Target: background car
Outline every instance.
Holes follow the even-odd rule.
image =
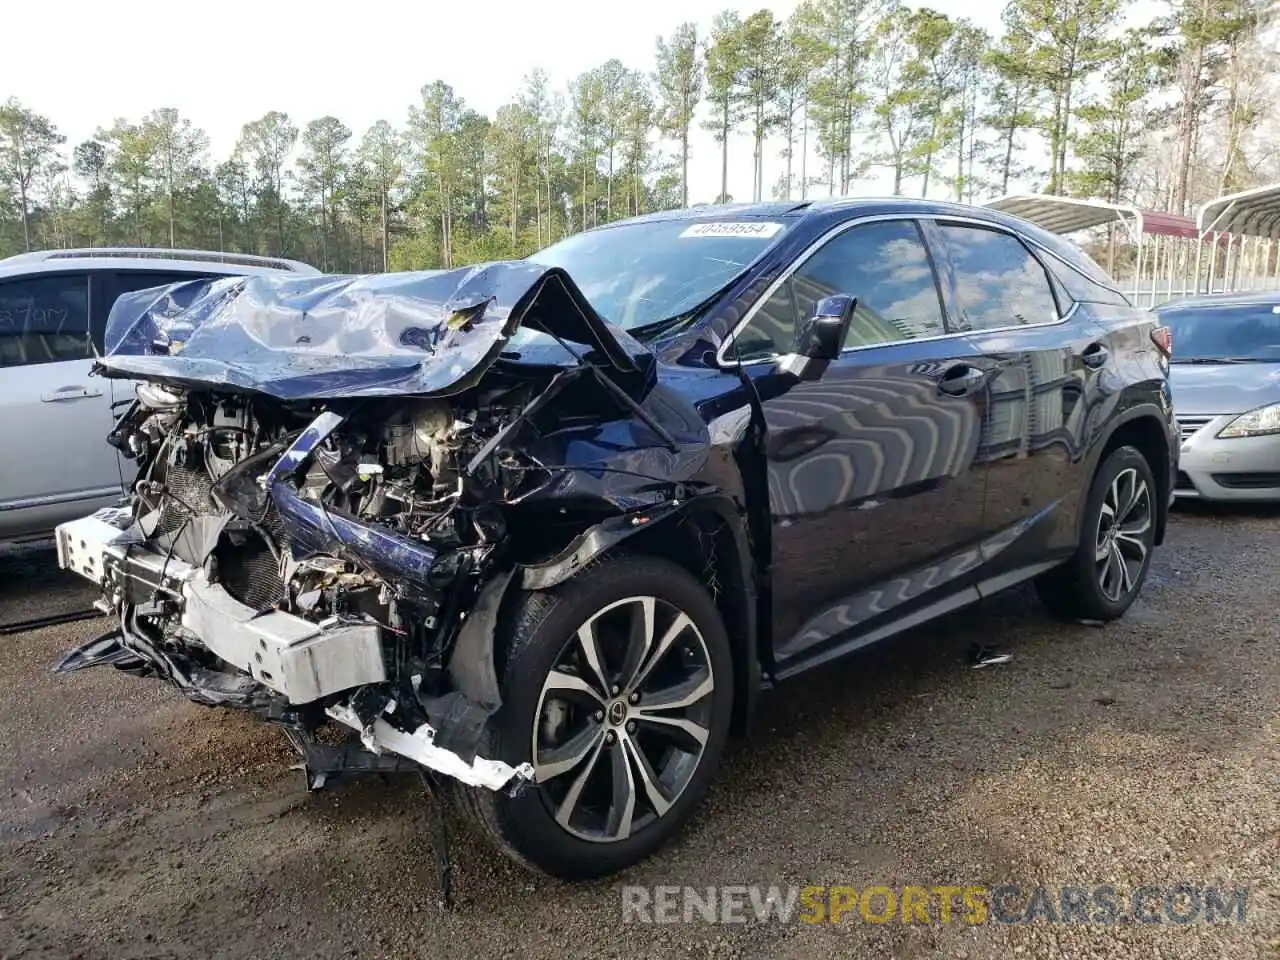
[[[0,542],[44,538],[59,523],[116,502],[133,474],[105,439],[114,424],[113,404],[132,398],[132,384],[89,376],[95,352],[101,353],[107,314],[119,294],[191,279],[263,273],[315,274],[314,267],[291,260],[199,251],[99,248],[32,252],[0,260],[0,450]]]
[[[1182,441],[1175,495],[1212,501],[1280,501],[1280,291],[1187,298],[1158,307],[1155,312],[1171,331],[1174,348],[1170,381]]]

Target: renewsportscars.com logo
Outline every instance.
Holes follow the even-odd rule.
[[[696,888],[691,886],[625,886],[620,889],[623,923],[779,923],[830,924],[852,922],[922,924],[1048,923],[1057,924],[1171,923],[1176,924],[1246,922],[1248,889],[1181,883],[1167,886],[1141,886],[1127,891],[1111,885],[1022,886],[1018,885],[849,886],[841,885],[771,886],[747,885]]]

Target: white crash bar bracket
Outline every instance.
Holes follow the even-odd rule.
[[[123,560],[125,546],[139,542],[140,538],[126,531],[131,518],[128,511],[114,508],[106,508],[91,515],[59,525],[54,533],[60,567],[71,571],[99,585],[103,583],[106,562],[108,558],[118,561]]]
[[[376,753],[386,749],[470,786],[480,786],[499,791],[514,778],[532,781],[534,774],[531,764],[524,763],[514,768],[503,762],[477,756],[470,764],[453,752],[436,746],[434,742],[436,731],[428,724],[424,724],[411,733],[398,730],[381,719],[375,720],[370,730],[366,731],[358,715],[344,703],[327,708],[327,714],[335,720],[361,733],[365,747]]]
[[[126,518],[116,512],[104,511],[57,527],[57,537],[60,565],[104,586],[123,589],[124,583],[107,584],[108,579],[138,577],[150,584],[166,583],[170,597],[181,600],[181,624],[215,655],[286,698],[291,704],[304,704],[363,685],[386,681],[378,626],[370,622],[330,620],[318,624],[282,611],[259,612],[239,602],[218,584],[210,583],[204,572],[175,557],[163,556],[140,544],[136,534],[119,526]]]
[[[385,682],[386,676],[377,626],[370,623],[345,623],[334,621],[317,624],[281,611],[260,613],[238,602],[219,585],[209,583],[202,570],[197,572],[183,588],[182,625],[202,641],[210,651],[287,698],[292,704],[304,704],[357,686]]]
[[[170,584],[171,595],[181,600],[182,626],[200,640],[209,651],[299,705],[354,688],[386,681],[377,626],[371,623],[330,621],[318,624],[281,611],[258,612],[240,603],[220,586],[209,582],[204,572],[176,558],[161,556],[141,546],[136,533],[125,529],[128,512],[106,511],[58,527],[57,534],[60,565],[103,586],[110,568],[128,577],[131,570]],[[435,744],[436,730],[426,723],[408,734],[379,719],[366,731],[358,715],[344,703],[327,708],[328,716],[360,733],[365,746],[374,753],[389,751],[468,785],[500,790],[514,779],[533,781],[534,771],[528,762],[514,768],[502,762],[479,757],[468,763],[458,755]]]

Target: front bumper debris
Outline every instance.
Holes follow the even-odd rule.
[[[210,653],[293,705],[310,704],[387,681],[378,626],[367,621],[332,619],[317,623],[280,611],[259,612],[239,602],[219,585],[209,581],[203,570],[152,549],[131,525],[129,511],[112,508],[59,526],[55,534],[60,567],[79,574],[103,588],[98,607],[111,614],[125,603],[167,602],[178,607],[183,632]],[[352,705],[353,697],[326,706],[328,717],[360,733],[363,746],[374,755],[388,751],[469,785],[499,790],[515,780],[532,781],[534,772],[527,762],[517,767],[478,756],[469,761],[435,744],[437,732],[430,724],[422,724],[410,733],[396,728],[379,717],[366,724]],[[129,659],[127,640],[115,651],[98,641],[93,642],[94,651],[77,651],[59,667],[64,671],[98,663],[122,662]],[[394,711],[394,700],[385,709]]]
[[[514,779],[531,782],[534,776],[532,765],[526,762],[514,768],[503,762],[476,756],[470,764],[453,752],[434,745],[436,731],[428,724],[423,724],[411,733],[396,729],[380,718],[365,727],[356,712],[350,705],[344,703],[329,707],[325,712],[333,719],[360,732],[365,747],[374,753],[389,750],[470,786],[482,786],[494,790],[501,790]]]
[[[239,602],[218,585],[209,582],[203,571],[180,559],[155,552],[99,513],[58,527],[56,533],[60,564],[97,583],[117,603],[141,593],[144,601],[160,595],[180,605],[182,627],[212,653],[286,699],[291,704],[306,704],[360,685],[381,683],[386,680],[377,625],[333,620],[318,624],[277,610],[260,613]]]

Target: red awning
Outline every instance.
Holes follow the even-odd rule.
[[[1168,213],[1144,210],[1139,212],[1139,220],[1143,233],[1195,239],[1200,235],[1195,222],[1191,217]]]
[[[1053,232],[1065,235],[1109,224],[1121,223],[1135,239],[1140,234],[1196,239],[1199,235],[1196,222],[1189,217],[1155,211],[1142,210],[1132,205],[1043,194],[1014,194],[988,202],[986,206],[999,209],[1035,223]]]

